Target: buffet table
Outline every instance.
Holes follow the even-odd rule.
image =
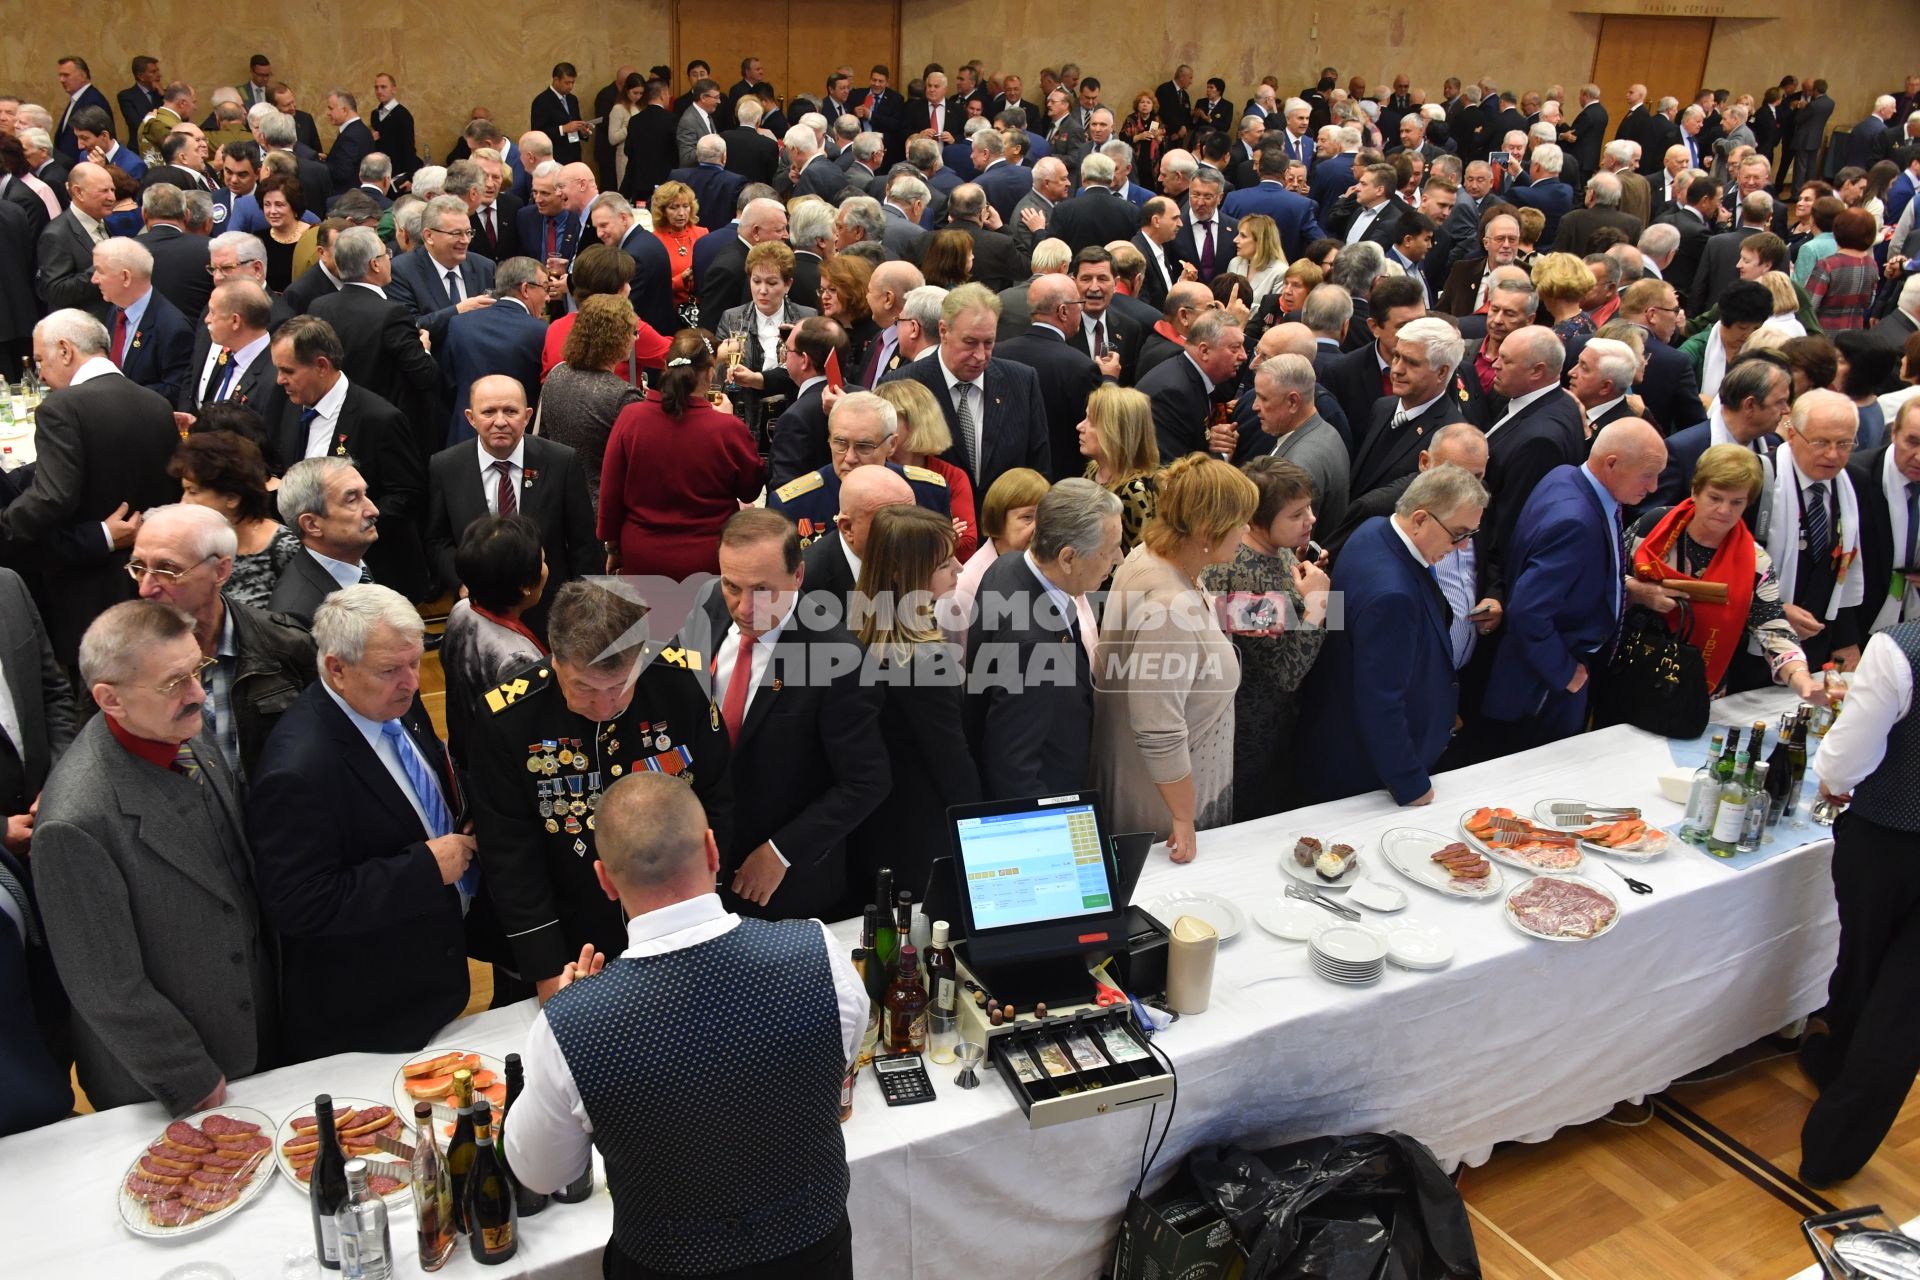
[[[1622,916],[1608,935],[1584,944],[1536,941],[1509,925],[1499,899],[1470,903],[1409,884],[1375,857],[1367,873],[1407,889],[1407,915],[1450,932],[1458,951],[1450,968],[1417,974],[1393,968],[1372,988],[1341,988],[1311,975],[1300,944],[1284,943],[1249,925],[1220,951],[1211,1008],[1156,1038],[1178,1068],[1177,1116],[1149,1186],[1202,1143],[1274,1144],[1321,1134],[1397,1129],[1423,1140],[1445,1165],[1483,1163],[1497,1142],[1545,1140],[1561,1127],[1597,1119],[1620,1100],[1645,1095],[1820,1006],[1837,944],[1826,831],[1807,826],[1808,845],[1739,872],[1683,847],[1627,871],[1656,889],[1638,897],[1601,866],[1587,869],[1617,894]],[[951,1086],[953,1067],[930,1068],[938,1097],[931,1105],[886,1109],[869,1071],[861,1078],[846,1135],[860,1277],[947,1275],[959,1261],[980,1275],[1097,1277],[1137,1173],[1149,1116],[1129,1111],[1031,1132],[1011,1095],[989,1071],[971,1093]],[[116,1187],[128,1164],[165,1124],[160,1107],[150,1103],[68,1121],[0,1142],[0,1231],[17,1277],[155,1277],[188,1260],[218,1261],[243,1280],[276,1280],[286,1251],[312,1242],[304,1195],[285,1181],[209,1232],[163,1243],[133,1238],[115,1220]],[[1299,834],[1352,843],[1366,860],[1383,832],[1406,825],[1453,833],[1463,812],[1487,803],[1521,808],[1553,795],[1641,807],[1659,825],[1680,817],[1655,783],[1674,764],[1664,739],[1619,727],[1440,777],[1432,807],[1398,810],[1382,792],[1200,835],[1198,861],[1177,867],[1155,852],[1133,900],[1143,904],[1168,891],[1196,888],[1229,896],[1249,914],[1285,887],[1277,860]],[[596,1277],[612,1211],[603,1183],[587,1204],[554,1206],[528,1223],[518,1257],[495,1275]],[[228,1100],[281,1118],[322,1092],[386,1099],[397,1063],[391,1057],[345,1055],[237,1081]],[[534,1012],[531,1002],[456,1022],[436,1044],[499,1054],[517,1049]],[[1717,705],[1716,722],[1772,721],[1788,704],[1780,693],[1758,693]],[[416,1268],[411,1210],[396,1214],[392,1228],[403,1274]],[[448,1271],[479,1273],[463,1251]]]

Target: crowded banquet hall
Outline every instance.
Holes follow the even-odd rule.
[[[259,10],[212,26],[168,0],[112,22],[16,22],[0,58],[0,1176],[0,1236],[20,1280],[371,1280],[436,1271],[636,1280],[909,1280],[963,1269],[1038,1280],[1759,1280],[1920,1276],[1920,862],[1920,10],[1908,1],[1518,4],[1491,28],[1430,5],[1228,12],[1190,33],[1148,0],[1110,0],[1079,18],[877,0],[746,14],[675,1],[514,0],[450,43],[435,12]]]

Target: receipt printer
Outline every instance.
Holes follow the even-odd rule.
[[[1137,905],[1129,905],[1126,914],[1126,946],[1115,953],[1114,966],[1123,989],[1131,995],[1144,999],[1164,995],[1167,983],[1169,936],[1167,926]]]

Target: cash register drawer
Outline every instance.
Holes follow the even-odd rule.
[[[1146,1106],[1171,1098],[1174,1079],[1141,1041],[1127,1008],[1090,1009],[1078,1014],[1017,1023],[990,1038],[989,1050],[996,1069],[1035,1128]]]

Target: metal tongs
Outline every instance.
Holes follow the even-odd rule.
[[[1558,827],[1581,827],[1602,823],[1639,819],[1642,815],[1641,809],[1634,807],[1610,807],[1568,802],[1551,804],[1550,809],[1554,825]]]
[[[1337,916],[1350,921],[1358,921],[1362,918],[1359,912],[1336,902],[1315,891],[1297,884],[1290,884],[1285,887],[1285,893],[1287,897],[1321,906]]]

